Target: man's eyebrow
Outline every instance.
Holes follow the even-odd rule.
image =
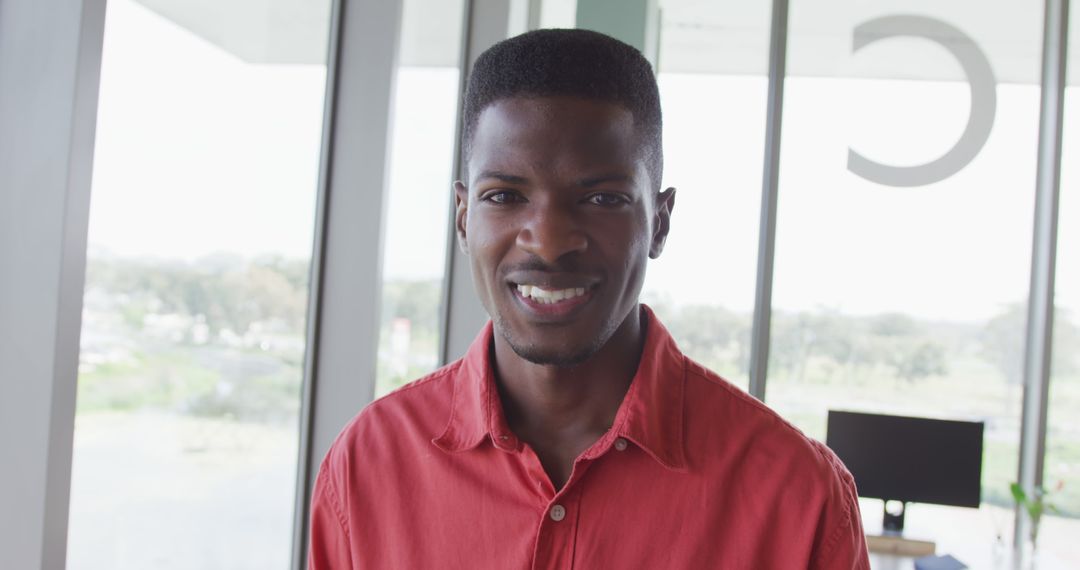
[[[596,186],[604,183],[617,182],[632,183],[634,179],[632,175],[612,173],[614,174],[609,174],[582,179],[579,183],[582,186],[587,188]]]
[[[525,184],[527,180],[524,177],[507,174],[499,171],[489,170],[481,172],[478,176],[477,180],[493,179],[510,184]]]

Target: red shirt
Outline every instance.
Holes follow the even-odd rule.
[[[341,433],[321,465],[312,500],[309,569],[473,569],[580,568],[869,569],[853,478],[829,449],[803,434],[759,402],[682,354],[648,307],[647,338],[638,371],[618,411],[611,429],[576,459],[570,480],[556,493],[535,453],[508,429],[489,361],[493,333],[490,321],[463,358],[367,406]]]

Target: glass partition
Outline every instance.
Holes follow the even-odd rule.
[[[913,505],[909,511],[905,535],[937,540],[939,553],[952,553],[971,567],[992,567],[991,559],[1012,541],[1012,501],[1008,486],[1017,476],[1025,313],[1029,277],[1040,93],[1039,88],[1043,3],[1032,1],[998,5],[992,18],[980,2],[909,3],[792,2],[784,105],[774,287],[767,402],[811,436],[824,440],[827,409],[837,409],[986,422],[981,510]],[[881,530],[880,500],[866,516],[867,531]]]

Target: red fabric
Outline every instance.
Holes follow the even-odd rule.
[[[641,364],[610,430],[576,460],[570,481],[556,494],[535,453],[508,430],[489,365],[492,327],[488,322],[464,358],[369,405],[344,429],[322,463],[312,500],[309,569],[467,569],[582,568],[869,569],[853,478],[829,449],[798,431],[765,406],[681,354],[668,333],[646,306],[649,322]],[[556,522],[550,514],[561,505],[565,516]]]

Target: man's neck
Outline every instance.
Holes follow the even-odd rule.
[[[646,332],[640,307],[632,311],[604,346],[586,361],[574,366],[539,365],[525,360],[516,354],[506,341],[496,334],[494,340],[493,366],[501,400],[509,427],[522,440],[530,444],[539,455],[554,483],[560,486],[558,472],[564,467],[568,476],[567,457],[570,462],[609,429],[637,370]],[[548,465],[557,461],[561,465]]]

